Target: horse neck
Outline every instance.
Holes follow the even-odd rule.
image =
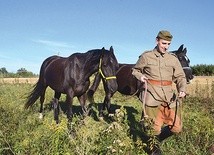
[[[97,53],[99,54],[96,53],[95,55],[95,53],[88,58],[86,58],[84,66],[84,69],[83,69],[85,73],[85,76],[88,78],[93,74],[99,70],[99,65],[101,57],[101,52]]]

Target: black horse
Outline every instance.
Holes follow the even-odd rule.
[[[33,105],[40,96],[40,104],[41,102],[40,113],[44,112],[43,111],[43,104],[45,97],[45,91],[48,86],[55,91],[53,102],[54,114],[55,123],[59,123],[59,106],[58,102],[61,95],[61,93],[66,94],[67,119],[72,122],[72,117],[73,113],[72,110],[72,106],[73,98],[77,97],[84,113],[88,112],[85,104],[87,98],[86,91],[88,90],[90,83],[89,79],[91,75],[95,73],[95,72],[99,72],[103,77],[105,85],[105,91],[112,93],[117,90],[116,72],[119,66],[112,47],[110,47],[110,50],[105,50],[104,48],[91,50],[85,53],[75,53],[68,57],[52,56],[46,59],[43,63],[40,70],[40,75],[38,81],[35,85],[33,90],[29,95],[26,103],[24,108],[27,108]]]
[[[143,89],[143,86],[141,82],[135,78],[132,74],[132,68],[133,68],[135,64],[119,64],[119,69],[116,74],[117,81],[118,87],[117,91],[124,95],[135,95],[139,97],[140,90]],[[173,53],[177,56],[182,66],[186,76],[187,82],[188,84],[193,78],[192,71],[190,67],[190,61],[186,55],[187,51],[187,49],[183,47],[185,45],[181,45],[178,50],[174,51],[170,51]],[[96,75],[93,83],[89,89],[87,93],[89,101],[93,104],[94,100],[93,96],[101,80],[101,76],[98,72]],[[104,100],[104,104],[103,108],[107,107],[108,113],[110,113],[110,99],[114,94],[116,91],[114,92],[109,92],[105,90],[106,95]],[[98,114],[102,117],[103,115],[103,113]],[[105,86],[105,83],[102,84]],[[102,111],[106,109],[102,109]]]

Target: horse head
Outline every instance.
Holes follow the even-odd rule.
[[[99,71],[103,81],[104,85],[104,89],[109,91],[113,93],[117,91],[117,87],[118,87],[116,79],[116,73],[119,67],[119,66],[118,62],[114,54],[114,51],[112,46],[111,45],[110,50],[106,50],[103,46],[102,51],[102,56],[99,67]]]
[[[192,70],[190,66],[190,61],[186,54],[187,53],[187,49],[183,47],[185,46],[183,45],[182,45],[177,49],[179,50],[174,51],[170,51],[175,54],[176,54],[176,55],[180,62],[186,76],[187,83],[189,84],[190,82],[194,77],[192,73]]]

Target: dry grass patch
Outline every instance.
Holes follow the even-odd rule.
[[[187,85],[187,93],[191,96],[198,96],[195,94],[200,94],[204,97],[210,97],[212,92],[212,85],[214,85],[214,76],[196,76],[191,82],[191,83]],[[38,78],[0,78],[0,83],[12,83],[10,84],[19,83],[24,83],[35,84],[38,80]],[[92,82],[93,80],[93,76],[91,80]]]
[[[198,96],[199,94],[204,97],[210,97],[214,90],[212,90],[212,85],[214,85],[214,76],[196,76],[191,82],[191,83],[187,85],[187,93],[191,96]]]
[[[38,80],[38,78],[1,78],[0,81],[0,83],[12,83],[10,84],[19,83],[28,83],[33,84],[37,82]]]

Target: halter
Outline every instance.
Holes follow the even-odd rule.
[[[101,67],[102,62],[102,58],[100,58],[99,67],[99,73],[101,74],[102,78],[106,79],[104,80],[116,79],[116,76],[112,76],[106,77],[103,73]]]
[[[190,62],[189,58],[185,55],[186,56],[183,56],[188,63],[187,62],[188,66],[183,66],[181,67],[185,70],[186,69],[187,70],[191,70],[191,66],[190,68],[189,63]]]
[[[191,70],[191,67],[181,67],[185,70],[186,69],[187,70]]]

